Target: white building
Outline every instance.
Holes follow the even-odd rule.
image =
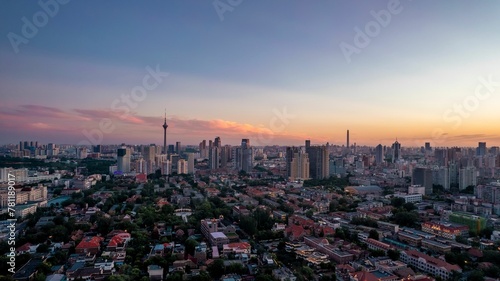
[[[405,203],[412,203],[421,202],[422,200],[422,194],[405,194],[397,193],[399,194],[394,194],[395,197],[403,198],[405,201]]]
[[[400,259],[405,263],[416,268],[421,271],[440,277],[444,280],[448,280],[451,275],[452,271],[462,272],[462,269],[457,265],[453,265],[446,262],[442,260],[435,258],[414,250],[407,250],[401,252]]]
[[[408,194],[418,194],[425,195],[425,187],[420,185],[412,185],[408,187]]]

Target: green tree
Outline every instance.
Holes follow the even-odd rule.
[[[391,205],[395,207],[396,208],[402,207],[405,203],[405,199],[400,197],[393,197],[391,200]]]
[[[418,222],[419,218],[417,213],[415,212],[407,212],[403,211],[401,212],[397,212],[393,217],[393,218],[396,223],[397,224],[401,226],[406,226],[411,227]]]
[[[378,231],[374,230],[376,229],[371,229],[373,230],[370,230],[369,234],[369,238],[376,239],[374,240],[379,240],[379,235]]]
[[[387,254],[390,259],[391,257],[391,260],[395,261],[399,260],[400,256],[400,252],[396,250],[391,249],[387,251]]]
[[[208,266],[207,270],[210,274],[212,278],[217,279],[218,279],[224,274],[225,270],[224,261],[220,259],[218,259]]]
[[[41,244],[37,247],[36,252],[39,253],[47,253],[49,250],[49,246],[46,244]]]
[[[304,266],[302,267],[301,267],[299,271],[301,275],[303,275],[306,279],[311,280],[314,278],[314,271],[310,267]]]
[[[467,281],[483,281],[484,279],[484,273],[482,271],[478,270],[474,270],[467,278]]]
[[[66,227],[62,225],[57,225],[49,230],[49,235],[53,237],[51,238],[53,242],[59,242],[66,241],[67,239],[68,231]]]

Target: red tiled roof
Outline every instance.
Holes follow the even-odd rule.
[[[483,252],[481,250],[474,248],[472,248],[468,250],[468,254],[470,255],[478,258],[482,258],[483,256]]]
[[[100,246],[100,242],[104,239],[101,237],[96,236],[94,237],[87,237],[82,240],[78,245],[76,248],[77,249],[82,249],[97,248]]]
[[[230,248],[241,249],[248,249],[252,246],[249,243],[245,242],[241,242],[237,243],[232,243],[228,244],[229,249]]]
[[[439,267],[445,268],[446,270],[450,272],[454,270],[460,272],[463,270],[457,265],[453,265],[448,263],[444,261],[414,250],[405,250],[406,254],[415,257],[425,259],[426,261],[436,265]]]
[[[23,245],[17,248],[16,251],[21,252],[19,251],[26,252],[24,251],[29,251],[30,249],[31,244],[29,243],[30,242],[26,243]]]

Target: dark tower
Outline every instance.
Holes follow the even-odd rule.
[[[347,147],[348,149],[350,144],[349,141],[349,130],[347,130]]]
[[[165,117],[163,126],[162,126],[164,130],[164,134],[163,149],[163,154],[167,154],[167,148],[166,135],[166,131],[168,127],[167,123],[166,122],[166,111],[165,113]]]

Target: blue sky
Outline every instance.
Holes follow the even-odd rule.
[[[133,143],[160,142],[155,123],[162,123],[163,110],[167,108],[172,139],[194,144],[219,135],[229,143],[237,143],[240,138],[251,138],[260,132],[271,135],[272,143],[297,144],[310,137],[314,142],[344,143],[345,129],[350,129],[352,138],[363,144],[389,144],[395,137],[412,144],[425,139],[432,142],[432,132],[441,128],[447,137],[443,145],[468,145],[484,140],[498,143],[498,127],[490,123],[497,118],[496,109],[500,101],[500,87],[463,117],[458,128],[443,119],[443,114],[472,95],[480,77],[491,75],[500,81],[498,67],[500,60],[500,3],[495,1],[400,1],[398,5],[394,1],[277,1],[243,0],[220,18],[212,1],[73,1],[59,6],[59,11],[25,44],[19,44],[19,53],[15,53],[7,34],[22,35],[23,16],[32,22],[35,13],[43,10],[36,1],[4,1],[0,10],[0,93],[2,101],[0,129],[12,131],[10,135],[1,137],[0,144],[25,139],[56,142],[78,142],[82,137],[81,130],[97,128],[100,119],[77,111],[83,109],[109,113],[112,102],[142,82],[147,66],[158,67],[170,75],[132,110],[135,117],[143,121],[139,126],[109,115],[118,129],[103,138],[104,143],[128,142]],[[397,5],[401,12],[392,15],[390,20],[349,63],[338,45],[342,42],[354,45],[355,28],[363,29],[374,20],[372,13],[388,9],[388,5]],[[271,125],[276,111],[285,109],[295,116],[278,129]],[[71,116],[63,120],[46,114],[42,107],[55,108]],[[38,124],[31,128],[25,113],[29,107]],[[191,121],[199,122],[196,129],[187,127]],[[130,131],[141,132],[131,136]]]

